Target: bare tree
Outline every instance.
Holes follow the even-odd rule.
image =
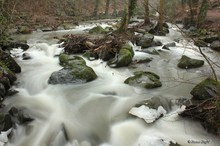
[[[106,17],[109,13],[110,0],[106,0],[105,13]]]
[[[144,7],[145,11],[144,18],[144,25],[146,25],[150,23],[149,10],[149,0],[144,0]]]
[[[119,32],[123,32],[127,31],[128,25],[131,17],[134,13],[134,10],[136,6],[137,0],[126,0],[124,11],[124,16],[122,17],[121,24],[118,30]]]
[[[201,4],[198,16],[197,23],[197,28],[200,28],[204,22],[206,17],[209,6],[209,0],[202,0],[202,4]]]
[[[160,0],[159,7],[159,13],[158,26],[158,31],[163,32],[163,28],[164,16],[164,0]]]
[[[100,0],[95,0],[95,5],[93,15],[95,17],[99,16],[98,15],[99,8],[100,2]]]

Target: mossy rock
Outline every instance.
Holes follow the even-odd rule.
[[[91,61],[95,60],[99,58],[98,54],[93,52],[89,50],[88,50],[83,54],[83,58],[84,57]]]
[[[65,84],[74,83],[79,84],[89,82],[97,78],[97,76],[92,68],[89,67],[85,65],[77,65],[71,68],[64,68],[56,72],[53,72],[49,79],[48,83],[51,84]]]
[[[107,31],[103,28],[100,26],[96,26],[94,27],[88,31],[90,32],[88,33],[95,34],[105,34]]]
[[[219,85],[218,84],[215,80],[211,78],[208,78],[204,80],[194,87],[190,93],[192,96],[193,94],[194,99],[201,100],[203,100],[208,99],[213,97],[218,96],[220,95],[218,88]]]
[[[134,76],[127,78],[124,82],[124,83],[134,86],[142,87],[148,89],[150,89],[160,87],[162,86],[162,83],[160,81],[160,77],[154,73],[150,72],[146,72],[140,71],[138,72],[136,72],[135,71]]]
[[[5,77],[9,79],[10,83],[12,83],[17,80],[17,78],[14,72],[11,71],[5,64],[0,61],[0,77],[1,79]]]
[[[53,72],[48,81],[49,84],[61,84],[78,83],[84,83],[89,82],[97,78],[97,76],[93,69],[91,67],[87,66],[85,61],[82,57],[64,54],[60,54],[59,58],[61,66],[65,67],[59,71]]]
[[[132,61],[134,54],[134,52],[132,46],[127,43],[125,45],[124,43],[119,51],[119,53],[115,55],[115,57],[109,60],[107,64],[111,67],[114,68],[128,66]]]
[[[21,72],[21,68],[13,58],[8,54],[1,50],[0,51],[0,62],[3,64],[9,69],[13,72],[16,73],[20,73]]]
[[[132,61],[133,56],[131,52],[129,50],[125,49],[120,49],[119,54],[116,55],[114,59],[113,57],[113,59],[109,60],[107,64],[111,67],[114,68],[128,66]]]
[[[170,111],[171,109],[171,105],[172,105],[171,101],[166,98],[165,98],[161,96],[156,96],[154,97],[153,97],[150,99],[142,101],[141,102],[136,104],[135,107],[141,107],[139,106],[144,105],[152,109],[158,109],[159,106],[162,106],[166,111]]]
[[[145,35],[137,36],[136,41],[137,46],[141,46],[143,48],[147,48],[152,46],[154,42],[153,39],[154,41],[154,36],[152,34],[146,33]]]
[[[150,48],[146,49],[142,49],[141,52],[147,53],[153,55],[160,55],[158,51],[153,48]]]
[[[183,55],[178,64],[178,67],[183,69],[196,68],[200,67],[204,65],[204,61],[202,60],[197,59],[193,59],[184,55]]]
[[[60,65],[65,67],[69,66],[73,66],[71,65],[75,66],[76,64],[79,65],[85,65],[86,63],[84,59],[78,56],[65,54],[66,53],[62,53],[62,55],[61,53],[59,57]]]
[[[125,49],[129,51],[132,55],[132,58],[135,54],[133,48],[130,44],[127,43],[125,44],[121,47],[121,49]]]

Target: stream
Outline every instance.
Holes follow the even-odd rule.
[[[118,69],[108,67],[106,63],[101,60],[89,61],[85,59],[88,66],[92,67],[98,76],[96,80],[85,84],[53,85],[46,83],[53,72],[61,69],[57,56],[63,50],[53,37],[73,33],[84,33],[84,30],[95,26],[86,24],[79,26],[72,30],[67,30],[52,32],[36,32],[30,35],[18,36],[22,39],[27,37],[30,48],[25,52],[29,54],[32,59],[23,61],[22,56],[23,52],[19,49],[14,49],[12,52],[23,71],[18,75],[18,81],[14,88],[20,92],[4,101],[8,107],[14,106],[24,109],[27,114],[34,118],[34,121],[25,126],[17,125],[12,138],[5,146],[169,146],[169,142],[177,143],[183,146],[219,146],[220,139],[206,132],[202,126],[197,122],[179,117],[177,112],[181,107],[176,105],[163,117],[149,124],[140,118],[134,118],[128,113],[134,105],[142,101],[156,96],[171,100],[183,98],[191,99],[190,91],[193,87],[212,73],[207,63],[203,67],[195,69],[184,70],[177,67],[178,61],[183,54],[195,58],[202,59],[202,56],[193,48],[197,48],[192,43],[183,38],[181,34],[176,27],[170,27],[170,33],[165,37],[155,36],[155,40],[159,40],[163,43],[173,42],[174,39],[180,39],[175,48],[170,46],[170,50],[165,50],[159,51],[161,55],[152,55],[141,52],[139,47],[134,45],[135,55],[133,60],[137,60],[152,56],[153,61],[149,63],[133,64],[128,67],[116,68]],[[162,87],[148,90],[124,84],[124,80],[132,75],[133,71],[144,70],[155,72],[161,77]],[[210,57],[218,62],[218,55],[204,47],[204,51]],[[161,50],[161,47],[156,47],[155,50]],[[104,22],[102,26],[108,26]]]

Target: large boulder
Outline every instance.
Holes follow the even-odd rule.
[[[193,59],[187,56],[183,55],[178,64],[179,69],[180,68],[187,69],[192,68],[196,68],[200,67],[204,65],[204,61],[202,60],[197,59]]]
[[[15,73],[20,73],[21,72],[21,68],[13,58],[7,53],[1,50],[0,51],[0,62],[2,63],[8,68]]]
[[[152,46],[154,42],[153,43],[154,37],[154,36],[148,33],[144,34],[146,35],[141,35],[136,37],[136,42],[137,46],[141,46],[143,48],[147,48]]]
[[[193,94],[194,99],[201,100],[203,100],[218,96],[220,95],[219,90],[219,83],[217,83],[214,79],[210,78],[208,78],[204,80],[195,86],[190,93],[192,96]]]
[[[48,81],[49,84],[61,84],[78,83],[84,83],[92,81],[97,78],[97,76],[93,69],[91,67],[87,66],[85,60],[82,58],[78,56],[73,56],[65,54],[61,54],[59,58],[60,61],[60,65],[64,67],[64,68],[58,71],[54,72],[53,72]]]
[[[211,48],[212,49],[216,51],[220,51],[220,41],[216,41],[212,42],[210,46]]]
[[[113,68],[128,66],[132,61],[133,55],[134,57],[134,52],[132,46],[128,45],[130,44],[127,44],[123,45],[119,51],[119,53],[112,59],[108,61],[108,65]]]
[[[150,89],[160,87],[162,86],[162,83],[160,81],[160,77],[154,73],[150,72],[146,72],[140,71],[138,72],[136,72],[135,71],[134,76],[127,78],[124,82],[124,83],[134,86],[142,87],[148,89]]]

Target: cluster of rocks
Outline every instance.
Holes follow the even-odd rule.
[[[16,74],[21,72],[21,68],[10,54],[5,52],[9,52],[9,49],[21,47],[22,49],[26,50],[30,47],[24,43],[17,43],[14,42],[10,43],[6,44],[8,45],[1,46],[0,53],[0,132],[9,130],[17,124],[25,124],[33,120],[33,119],[28,116],[29,115],[25,113],[26,109],[21,109],[14,107],[6,107],[3,103],[4,99],[8,97],[17,93],[18,92],[11,88],[17,79]],[[8,133],[11,134],[11,132]],[[5,51],[2,50],[4,49]]]

